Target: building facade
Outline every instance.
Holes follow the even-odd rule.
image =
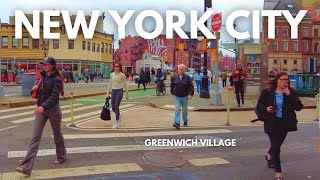
[[[315,31],[312,20],[308,15],[301,22],[298,29],[298,39],[291,39],[291,32],[290,25],[284,17],[276,17],[275,34],[275,39],[268,39],[268,20],[265,16],[263,23],[264,30],[262,37],[262,43],[269,43],[268,52],[268,72],[279,71],[285,71],[290,74],[294,72],[302,73],[303,72],[307,72],[308,66],[308,60],[316,57],[318,52],[318,47],[317,40],[313,38],[315,33]],[[283,0],[277,2],[273,9],[276,10],[289,10],[293,16],[298,13],[301,7],[292,0]]]

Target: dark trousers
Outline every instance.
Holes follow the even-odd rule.
[[[272,160],[273,165],[274,163],[274,168],[275,172],[281,172],[281,165],[280,158],[281,146],[283,143],[286,137],[288,132],[284,130],[283,131],[283,126],[281,121],[284,121],[280,119],[277,119],[275,125],[275,129],[271,132],[273,133],[268,134],[271,145],[268,152],[271,156]]]
[[[138,81],[138,88],[140,88],[140,84],[143,84],[145,91],[146,89],[146,83],[143,81]]]
[[[235,90],[237,102],[240,106],[240,96],[241,94],[241,98],[243,105],[244,103],[244,82],[242,81],[234,81]]]
[[[50,109],[45,111],[39,115],[35,117],[35,120],[32,140],[25,158],[20,165],[28,174],[32,174],[31,173],[33,167],[34,161],[36,157],[40,143],[41,138],[44,127],[48,119],[49,119],[53,131],[54,141],[56,146],[56,150],[57,160],[62,161],[66,160],[66,150],[63,136],[61,132],[61,125],[62,113],[59,105],[56,105],[56,106]]]
[[[222,80],[223,89],[224,88],[226,87],[226,81],[228,80]]]
[[[120,111],[119,107],[123,97],[123,89],[113,89],[112,92],[111,100],[112,108],[113,111],[116,115],[116,120],[119,120],[120,115]]]

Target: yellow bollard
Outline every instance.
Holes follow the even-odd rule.
[[[232,87],[228,87],[227,96],[227,123],[224,125],[231,126],[230,121],[230,92],[234,89]]]
[[[70,95],[70,121],[71,125],[70,123],[69,127],[76,127],[74,123],[74,108],[73,104],[74,106],[74,101],[73,92],[71,92]]]

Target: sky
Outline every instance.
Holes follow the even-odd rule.
[[[15,10],[22,10],[26,13],[32,13],[32,10],[54,9],[59,10],[69,10],[70,14],[76,14],[77,10],[84,10],[86,15],[91,15],[92,10],[100,10],[101,15],[105,11],[105,33],[115,34],[115,47],[118,47],[117,26],[108,11],[109,10],[116,10],[119,14],[122,17],[127,10],[135,10],[135,13],[126,26],[126,35],[130,35],[134,36],[137,35],[134,24],[137,15],[144,10],[154,10],[160,13],[165,20],[165,10],[179,10],[183,11],[187,19],[183,28],[186,32],[190,30],[190,10],[198,10],[198,17],[202,16],[204,9],[204,0],[123,0],[46,0],[2,0],[0,8],[0,17],[2,22],[9,22],[9,16],[14,16]],[[221,34],[221,42],[234,42],[234,38],[231,37],[226,30],[225,26],[225,21],[229,14],[236,10],[262,10],[264,0],[213,0],[213,9],[222,13],[223,20]],[[238,31],[247,31],[251,32],[252,27],[251,23],[251,19],[242,18],[238,18],[236,22]],[[155,22],[150,18],[146,18],[144,25],[146,31],[150,31],[154,29]],[[164,35],[165,29],[164,27],[163,33]]]

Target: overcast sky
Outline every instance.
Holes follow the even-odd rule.
[[[71,15],[71,13],[76,14],[77,10],[84,10],[86,14],[90,15],[93,10],[99,10],[102,12],[106,12],[105,25],[105,29],[106,33],[114,33],[117,41],[117,26],[108,12],[108,10],[117,10],[121,17],[128,9],[136,10],[134,15],[130,20],[126,28],[126,35],[137,35],[134,26],[134,21],[137,14],[144,10],[154,10],[160,13],[165,18],[165,10],[181,10],[186,14],[187,20],[183,27],[185,31],[189,31],[190,27],[190,23],[189,19],[191,10],[197,10],[200,17],[204,10],[203,1],[199,0],[136,0],[132,1],[126,0],[66,0],[16,0],[12,1],[6,0],[2,0],[0,8],[0,17],[3,22],[9,22],[9,17],[14,15],[15,10],[23,10],[27,13],[32,13],[32,10],[54,9],[61,10],[69,10]],[[236,10],[262,10],[264,0],[213,0],[213,8],[218,12],[222,12],[223,16],[223,26],[227,17],[230,13]],[[252,28],[251,19],[242,18],[237,18],[237,30],[242,31],[249,30],[250,33]],[[223,27],[221,33],[221,40],[225,42],[230,41],[234,41],[226,31],[225,27]],[[154,22],[147,18],[144,24],[146,28],[145,30],[150,30],[154,29]],[[114,44],[117,48],[117,43]]]

